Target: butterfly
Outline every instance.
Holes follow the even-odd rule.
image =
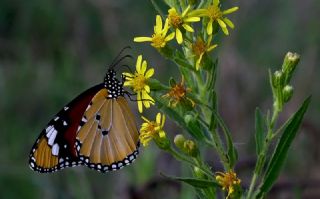
[[[128,55],[118,59],[124,48],[112,63],[108,70],[102,83],[92,87],[85,91],[60,110],[47,125],[42,131],[31,150],[29,158],[29,165],[32,170],[37,171],[41,173],[54,172],[67,167],[73,167],[79,165],[84,165],[92,169],[102,172],[117,170],[132,163],[136,158],[138,154],[139,142],[139,132],[137,128],[134,116],[129,107],[125,96],[126,92],[123,87],[125,77],[123,76],[120,82],[116,77],[116,73],[114,68],[120,61],[129,56]]]

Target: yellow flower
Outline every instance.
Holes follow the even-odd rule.
[[[195,16],[208,17],[209,19],[209,21],[207,25],[207,34],[210,35],[212,34],[213,30],[213,22],[217,22],[221,28],[224,33],[224,34],[228,35],[229,33],[227,27],[228,25],[230,28],[234,28],[234,24],[226,17],[223,16],[234,12],[238,10],[239,8],[240,7],[235,7],[222,11],[221,12],[220,5],[220,0],[213,0],[212,5],[210,5],[206,8],[204,9],[200,9],[193,11],[193,12],[189,14]]]
[[[171,86],[171,87],[168,93],[162,96],[170,98],[169,102],[169,106],[176,107],[177,104],[181,102],[187,102],[191,103],[192,107],[196,106],[195,105],[194,101],[186,96],[187,92],[190,92],[191,90],[190,88],[186,88],[184,84],[184,77],[182,76],[181,82],[177,84]]]
[[[156,117],[156,121],[149,121],[149,120],[142,116],[142,118],[145,122],[142,125],[140,129],[140,140],[143,145],[143,146],[147,146],[149,142],[153,139],[159,139],[167,137],[163,129],[163,128],[165,121],[165,114],[161,115],[161,113],[158,113]]]
[[[160,15],[157,15],[156,18],[156,24],[154,27],[154,34],[150,37],[136,37],[134,38],[134,42],[143,42],[150,41],[152,46],[158,49],[165,47],[166,43],[174,38],[174,33],[170,33],[168,36],[167,33],[169,29],[169,22],[167,18],[164,25],[164,28],[163,25],[162,20]]]
[[[170,8],[168,11],[168,15],[169,25],[173,28],[175,29],[175,34],[177,42],[180,44],[183,42],[183,38],[181,30],[183,27],[186,31],[190,32],[194,32],[193,28],[187,23],[193,22],[197,22],[200,21],[200,17],[192,16],[194,17],[187,16],[188,13],[190,9],[190,4],[186,9],[186,10],[181,13],[183,14],[178,14],[178,13],[175,8]]]
[[[143,110],[143,104],[146,108],[150,108],[150,104],[154,104],[154,102],[153,98],[149,95],[150,91],[150,87],[147,83],[149,78],[154,75],[154,70],[155,69],[151,68],[147,70],[147,62],[144,60],[142,60],[142,55],[139,55],[137,59],[136,66],[136,70],[134,74],[130,73],[123,73],[123,74],[126,78],[126,80],[124,84],[124,86],[128,86],[132,88],[135,93],[137,93],[137,99],[138,109],[141,114]]]
[[[230,171],[225,173],[221,172],[216,172],[216,179],[218,182],[222,187],[222,189],[228,192],[228,194],[226,198],[229,198],[235,191],[237,189],[235,188],[240,186],[241,180],[238,178],[237,177],[236,173],[232,171]]]
[[[199,70],[203,55],[207,52],[209,52],[213,50],[213,49],[217,47],[217,44],[211,45],[212,37],[212,35],[211,34],[208,38],[208,40],[206,44],[202,39],[203,38],[198,37],[196,41],[192,44],[192,51],[194,55],[196,58],[196,70]]]

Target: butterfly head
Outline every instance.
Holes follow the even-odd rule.
[[[123,81],[119,81],[116,77],[116,73],[113,69],[109,69],[105,76],[104,81],[104,85],[107,90],[108,88],[108,98],[114,99],[124,95],[123,83],[124,83]]]

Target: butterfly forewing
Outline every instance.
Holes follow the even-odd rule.
[[[88,106],[92,98],[97,92],[103,88],[103,84],[100,84],[89,89],[77,97],[67,105],[50,121],[46,127],[41,133],[36,142],[33,146],[30,155],[29,164],[32,169],[39,172],[53,172],[63,168],[76,165],[81,162],[79,161],[75,147],[76,135],[77,130],[84,112]]]

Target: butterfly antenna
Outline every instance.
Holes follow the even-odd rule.
[[[122,48],[118,54],[111,63],[110,68],[112,68],[118,63],[119,63],[119,58],[123,52],[127,49],[131,49],[131,47],[129,46],[124,46],[126,47]],[[121,61],[122,59],[123,58],[120,59]]]
[[[116,66],[122,61],[127,58],[132,58],[130,59],[134,58],[130,55],[125,55],[119,59],[114,63],[112,63],[114,64],[110,66],[110,69],[112,69]]]
[[[130,73],[134,73],[133,72],[129,65],[123,64],[125,65],[121,65],[121,67],[123,67],[127,68]],[[118,72],[117,69],[116,72]]]

